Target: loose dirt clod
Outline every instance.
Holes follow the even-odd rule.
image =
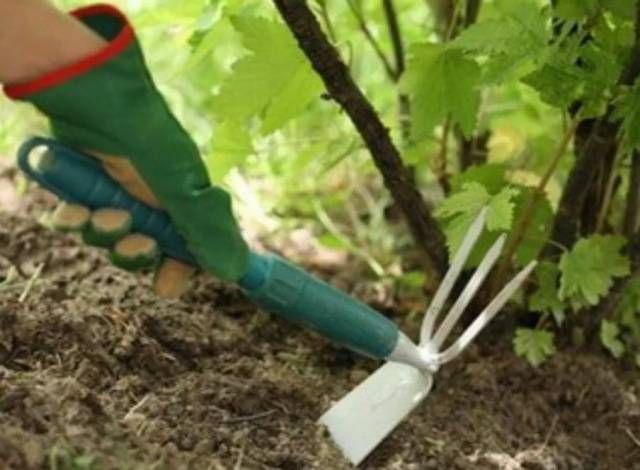
[[[18,300],[22,289],[0,290],[0,469],[79,468],[113,469],[132,468],[177,469],[341,469],[350,468],[315,421],[326,408],[378,365],[373,361],[357,358],[302,330],[257,311],[236,289],[204,277],[197,279],[193,289],[181,301],[163,301],[152,296],[147,279],[124,273],[109,265],[98,251],[82,246],[75,238],[47,231],[34,223],[35,217],[0,214],[0,233],[9,243],[0,245],[0,276],[5,276],[12,265],[26,277],[46,261],[39,280],[22,304]],[[430,398],[364,462],[362,469],[640,469],[640,411],[638,371],[625,369],[604,357],[571,351],[561,353],[537,370],[511,355],[509,338],[489,333],[460,360],[442,369]]]

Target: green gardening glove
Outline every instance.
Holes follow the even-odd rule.
[[[224,280],[235,281],[242,277],[248,269],[248,249],[233,217],[230,196],[224,190],[211,184],[196,145],[175,118],[155,86],[145,64],[142,51],[131,26],[124,15],[113,6],[97,5],[73,11],[74,16],[107,41],[104,49],[76,63],[27,83],[6,87],[5,92],[9,97],[32,103],[49,118],[53,135],[64,145],[92,154],[101,160],[105,169],[133,195],[148,203],[165,209],[186,241],[189,249],[204,270]],[[81,207],[65,204],[54,213],[53,223],[61,228],[82,230],[87,243],[112,247],[112,258],[115,263],[129,269],[145,267],[154,262],[157,251],[153,242],[140,234],[129,235],[130,217],[121,211],[106,208],[93,214]],[[164,286],[165,291],[171,291],[171,286]]]

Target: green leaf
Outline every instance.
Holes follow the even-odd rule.
[[[518,195],[519,190],[509,186],[504,187],[498,194],[491,196],[481,184],[474,182],[463,184],[462,190],[452,195],[443,202],[436,212],[436,216],[444,220],[444,229],[450,254],[456,253],[469,227],[475,219],[482,208],[488,206],[488,211],[486,224],[488,232],[497,232],[510,230],[513,220],[514,205],[512,199]],[[470,259],[470,265],[475,265],[478,260],[477,254],[488,247],[484,246],[496,239],[492,236],[483,243],[479,242]]]
[[[317,238],[318,243],[323,246],[330,249],[339,250],[346,250],[351,246],[344,239],[330,233],[326,233]]]
[[[412,113],[414,139],[420,140],[430,135],[436,125],[451,115],[453,122],[459,124],[465,136],[471,136],[475,128],[480,100],[480,92],[478,88],[480,75],[480,68],[475,62],[466,58],[460,50],[451,49],[441,44],[419,44],[411,47],[411,56],[407,68],[399,87],[413,98]]]
[[[508,5],[502,9],[497,17],[478,22],[463,31],[453,43],[457,47],[472,51],[477,51],[488,55],[501,53],[513,55],[536,54],[540,52],[546,47],[548,38],[547,25],[547,19],[535,2],[531,1],[520,1],[517,6],[512,7]]]
[[[522,82],[532,87],[539,92],[541,100],[552,106],[561,108],[565,108],[575,101],[581,95],[582,79],[579,73],[572,64],[562,63],[557,59],[553,59],[548,63],[544,64],[541,69],[535,71],[523,78]]]
[[[566,305],[560,300],[558,291],[559,287],[558,282],[560,271],[557,265],[548,261],[542,261],[536,269],[536,275],[538,283],[538,288],[531,296],[529,300],[529,306],[532,311],[546,313],[552,313],[558,325],[561,325],[565,317],[564,311]]]
[[[498,15],[476,23],[461,33],[451,45],[488,58],[483,67],[484,71],[484,81],[491,83],[499,83],[512,71],[523,68],[528,63],[535,63],[544,55],[548,48],[548,15],[542,11],[535,1],[528,0],[516,2],[501,2],[497,5]]]
[[[599,9],[609,11],[615,15],[625,18],[629,18],[634,16],[636,0],[558,0],[555,9],[555,13],[559,18],[576,21],[580,21],[597,14]]]
[[[460,191],[465,184],[474,182],[482,185],[491,194],[495,194],[508,184],[506,177],[506,173],[508,169],[508,165],[501,163],[489,163],[481,165],[475,165],[471,166],[462,173],[457,174],[452,177],[451,184],[453,193]]]
[[[622,120],[624,129],[629,142],[630,147],[636,147],[640,145],[640,79],[637,79],[633,85],[616,103],[616,111],[613,118]]]
[[[313,100],[318,98],[323,89],[322,82],[313,71],[310,65],[285,26],[277,22],[258,17],[237,16],[232,18],[233,26],[242,37],[243,44],[250,53],[233,64],[231,72],[223,81],[220,91],[213,99],[213,106],[216,114],[224,120],[232,120],[240,122],[255,116],[263,116],[262,134],[268,134],[280,128],[290,120],[303,112]]]
[[[529,85],[539,92],[541,99],[549,105],[564,109],[575,102],[582,102],[582,117],[596,117],[604,113],[622,68],[617,54],[605,50],[599,47],[593,42],[583,44],[580,36],[572,36],[561,44],[556,44],[543,65],[523,78],[522,82]]]
[[[592,15],[597,11],[599,0],[558,0],[556,4],[554,12],[560,18],[575,21],[580,21]]]
[[[617,324],[606,320],[601,321],[600,338],[603,344],[615,358],[621,358],[625,351],[625,344],[619,339],[620,331]]]
[[[489,201],[490,196],[485,187],[478,183],[472,182],[464,185],[461,191],[455,193],[446,199],[440,206],[437,211],[437,215],[444,218],[460,214],[471,212],[475,214]]]
[[[425,285],[426,279],[426,274],[422,271],[409,271],[411,272],[404,273],[399,277],[397,279],[398,284],[402,285],[402,286],[414,289],[421,289]]]
[[[519,194],[519,190],[513,187],[505,187],[496,195],[491,198],[488,211],[486,224],[489,231],[498,231],[502,230],[506,231],[510,230],[513,222],[514,204],[513,199]]]
[[[224,178],[230,170],[244,162],[247,157],[255,152],[252,143],[251,138],[248,132],[243,126],[233,122],[224,122],[217,126],[214,132],[211,149],[205,160],[210,176],[213,182],[219,184]]]
[[[554,334],[548,331],[535,329],[517,328],[514,340],[514,348],[517,355],[527,359],[529,363],[536,367],[542,364],[548,358],[556,352],[554,341]]]
[[[620,17],[625,19],[629,19],[634,18],[637,6],[637,0],[600,0],[604,8],[614,14]]]
[[[580,239],[574,246],[572,250],[562,255],[559,265],[561,271],[560,296],[562,300],[571,300],[580,304],[584,302],[588,305],[596,305],[602,297],[608,293],[613,284],[614,279],[628,275],[630,271],[630,260],[620,253],[625,243],[624,238],[610,235],[595,235],[588,238]]]

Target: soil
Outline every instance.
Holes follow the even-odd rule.
[[[0,469],[351,469],[316,420],[324,411],[380,364],[358,357],[292,325],[257,310],[236,289],[201,275],[190,292],[180,301],[162,301],[150,294],[148,276],[135,276],[110,267],[102,253],[83,246],[76,238],[44,230],[35,220],[40,210],[50,203],[38,192],[0,215],[0,275],[6,277],[12,264],[19,269],[18,279],[0,289]],[[637,369],[620,365],[602,353],[565,350],[538,369],[513,356],[508,331],[498,326],[484,334],[481,342],[437,374],[435,387],[428,399],[360,466],[365,469],[608,469],[640,469],[640,381]],[[402,314],[403,306],[386,303],[384,310],[410,332],[416,333],[418,318]],[[359,275],[324,270],[322,274],[352,290]],[[31,277],[35,280],[29,289],[25,281]]]

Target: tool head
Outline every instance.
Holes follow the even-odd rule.
[[[326,425],[333,439],[344,454],[356,466],[427,397],[433,384],[433,374],[424,370],[435,371],[443,364],[457,357],[498,313],[513,295],[537,264],[532,262],[513,278],[487,306],[457,340],[444,351],[440,349],[498,259],[505,241],[505,236],[499,237],[483,259],[459,297],[454,303],[443,321],[435,328],[438,317],[471,252],[483,230],[487,213],[485,208],[470,227],[425,315],[421,331],[420,348],[429,366],[421,371],[411,366],[392,362],[383,366],[339,401],[320,418],[320,423]]]
[[[356,466],[428,395],[433,383],[432,375],[427,372],[421,372],[416,368],[404,364],[389,362],[377,370],[331,408],[318,421],[327,427],[333,439],[346,457]]]

